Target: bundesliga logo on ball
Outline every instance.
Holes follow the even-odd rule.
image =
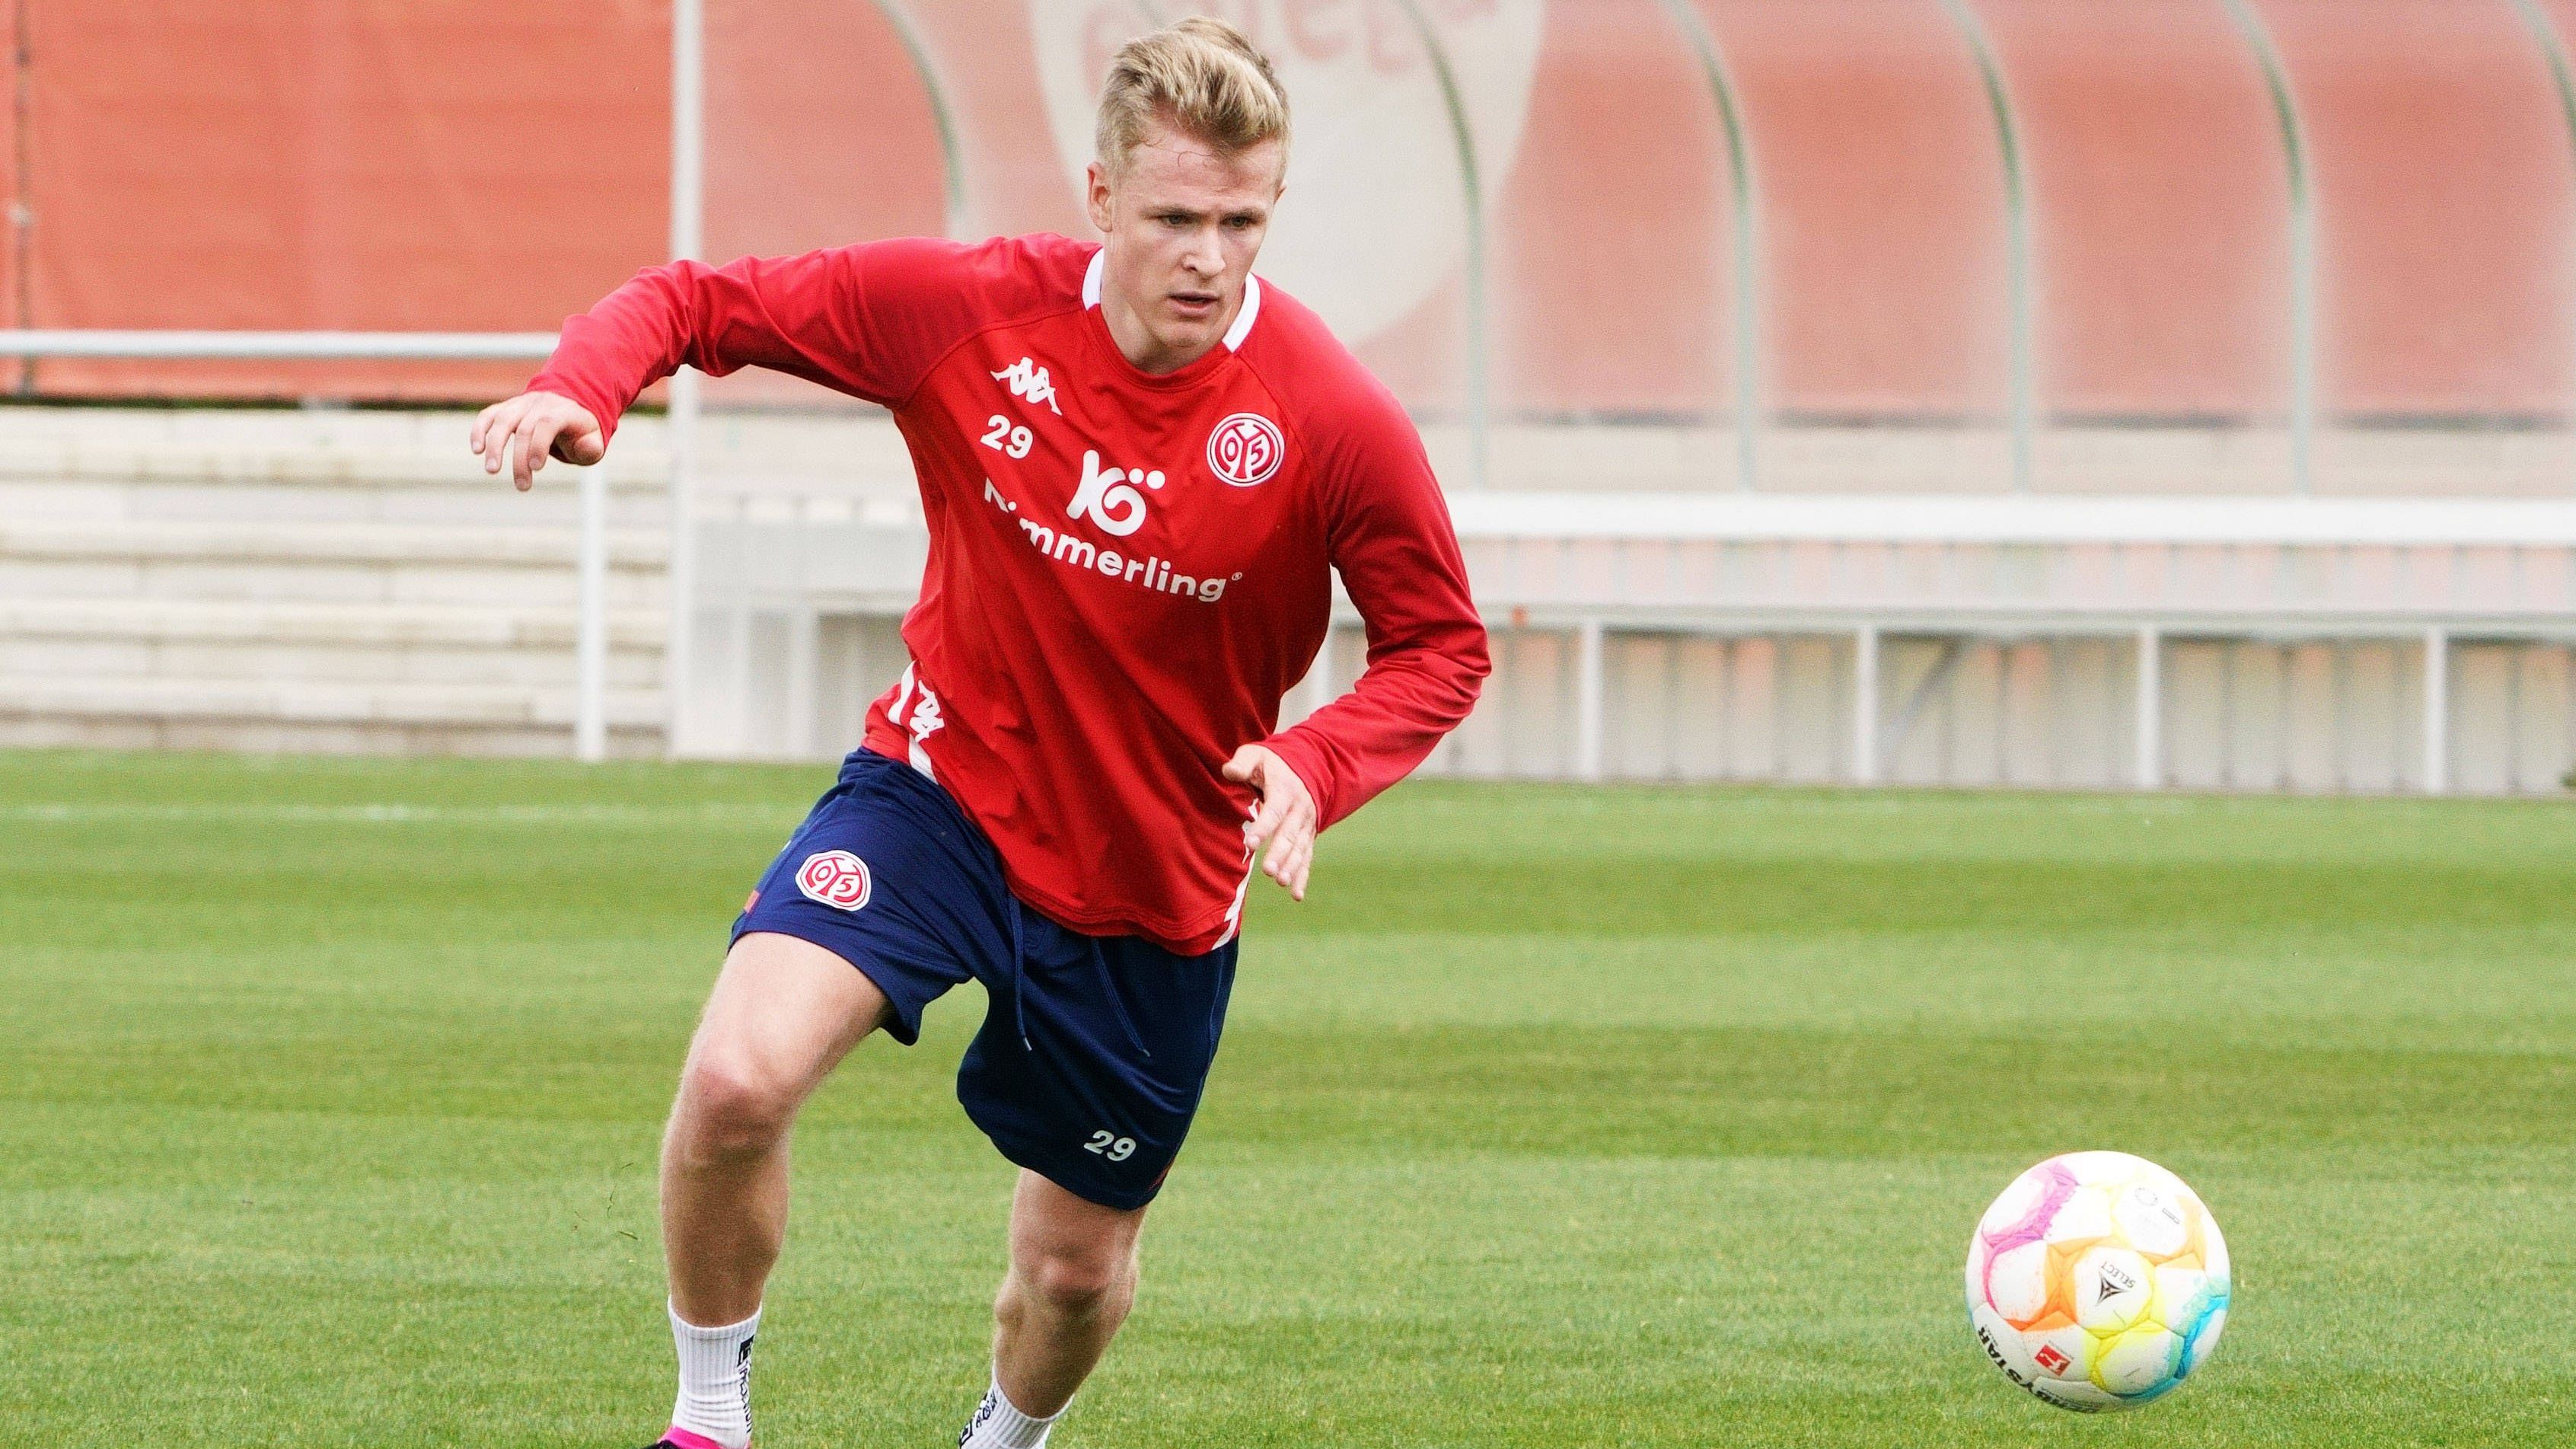
[[[2096,1151],[2051,1158],[2021,1175],[1990,1207],[1973,1236],[1966,1265],[1966,1295],[1971,1321],[1990,1360],[2015,1383],[2050,1404],[2080,1412],[2136,1408],[2169,1392],[2207,1360],[2224,1326],[2231,1294],[2229,1255],[2219,1228],[2198,1197],[2171,1172],[2128,1154]]]

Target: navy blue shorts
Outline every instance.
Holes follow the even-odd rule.
[[[840,775],[765,874],[732,933],[772,932],[812,942],[852,963],[882,991],[894,1009],[888,1032],[909,1046],[928,1003],[971,978],[983,983],[989,998],[984,1024],[962,1059],[956,1092],[968,1115],[1005,1157],[1090,1201],[1120,1210],[1142,1207],[1156,1195],[1194,1117],[1216,1049],[1236,965],[1236,942],[1199,956],[1176,955],[1138,937],[1092,937],[1059,926],[1009,894],[992,844],[935,782],[907,765],[862,748],[846,758]]]

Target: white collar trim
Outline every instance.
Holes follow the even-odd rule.
[[[1237,316],[1222,342],[1230,351],[1239,350],[1255,323],[1261,307],[1262,289],[1257,276],[1247,276],[1244,298]],[[1089,263],[1082,286],[1083,304],[1086,310],[1100,306],[1105,263],[1105,247],[1095,251]]]
[[[1260,310],[1262,295],[1261,286],[1257,277],[1247,274],[1244,296],[1238,315],[1223,340],[1229,351],[1238,351],[1252,328]]]

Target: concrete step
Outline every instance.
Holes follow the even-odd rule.
[[[364,565],[285,565],[270,559],[34,559],[0,554],[0,598],[150,598],[154,601],[244,601],[248,603],[441,603],[448,607],[499,600],[528,608],[572,608],[580,599],[580,580],[568,566],[553,570],[525,565],[414,565],[410,562],[368,562]],[[655,570],[608,570],[608,607],[620,612],[661,606],[666,581]]]
[[[418,648],[569,650],[576,642],[578,619],[575,610],[557,607],[399,603],[305,603],[269,600],[174,600],[139,598],[0,598],[0,637],[59,640],[115,640],[160,643],[247,642],[391,649]],[[610,649],[657,653],[663,646],[668,621],[659,611],[613,611],[608,621]]]
[[[569,681],[559,688],[504,685],[328,682],[161,677],[144,679],[65,678],[0,673],[0,716],[88,719],[279,721],[339,725],[383,724],[448,728],[536,728],[569,731],[574,719],[574,693]],[[607,718],[612,729],[659,730],[663,717],[659,690],[611,688],[605,699]]]
[[[75,561],[218,560],[292,564],[424,563],[569,569],[576,562],[579,538],[576,530],[547,527],[510,527],[342,522],[127,521],[111,523],[11,520],[0,522],[0,557]],[[663,532],[638,529],[610,529],[607,554],[612,569],[661,569],[668,557],[669,539]]]
[[[168,676],[346,683],[484,684],[550,688],[572,678],[577,666],[569,619],[561,627],[523,628],[508,618],[451,620],[347,618],[345,609],[323,609],[306,618],[281,618],[276,610],[191,602],[184,608],[195,617],[151,618],[128,606],[93,614],[73,602],[29,609],[0,601],[0,674],[110,680]],[[639,616],[614,629],[605,668],[611,687],[655,688],[663,681],[659,631]],[[230,618],[203,618],[210,612],[232,613]],[[376,606],[365,613],[402,612]]]
[[[131,521],[311,524],[381,523],[402,525],[577,528],[581,503],[572,479],[548,474],[529,493],[519,494],[505,482],[484,479],[478,486],[385,483],[326,489],[265,480],[140,482],[128,479],[0,478],[0,519],[21,523],[120,525]],[[613,530],[664,531],[668,525],[667,499],[658,490],[612,491],[606,517]]]
[[[350,488],[402,487],[513,491],[508,480],[486,473],[462,441],[432,449],[311,450],[282,439],[273,447],[248,446],[228,451],[189,447],[132,446],[86,439],[53,443],[0,436],[0,483],[40,480],[112,482],[156,488],[197,483],[261,483],[295,488],[307,493]],[[620,445],[606,474],[613,495],[658,495],[664,490],[669,460],[658,450]],[[568,488],[580,472],[555,460],[539,472],[540,481]]]
[[[403,604],[312,604],[206,599],[0,599],[0,673],[62,679],[126,680],[158,676],[348,683],[482,684],[553,688],[574,676],[577,618],[573,609]],[[610,618],[608,677],[611,687],[656,688],[662,681],[663,618],[651,611],[627,610]]]
[[[445,524],[574,523],[579,471],[551,465],[528,495],[485,473],[464,446],[471,413],[444,413],[0,407],[0,520],[388,521]],[[701,425],[695,490],[701,516],[730,517],[745,509],[797,517],[814,508],[828,518],[858,512],[917,520],[919,507],[908,453],[898,431],[884,415],[792,411],[711,412]],[[664,420],[650,415],[626,419],[607,464],[610,520],[616,526],[668,529],[668,466]]]
[[[174,643],[129,639],[66,639],[0,635],[0,674],[110,681],[165,677],[368,685],[385,684],[488,685],[530,688],[555,687],[573,678],[578,664],[569,647],[542,650],[416,646],[392,647],[237,640]],[[662,683],[663,667],[659,651],[611,650],[605,662],[609,686],[652,690]]]
[[[568,607],[578,600],[577,535],[565,529],[415,526],[390,524],[174,523],[64,523],[0,522],[0,598],[278,601]],[[657,532],[612,530],[607,594],[612,610],[649,610],[661,606],[667,539]]]
[[[468,605],[504,599],[517,606],[570,608],[576,603],[580,584],[573,568],[547,569],[523,565],[423,564],[398,561],[350,564],[282,563],[255,559],[67,559],[12,557],[0,552],[0,598],[199,600],[218,602],[401,603]],[[662,606],[665,580],[657,570],[611,569],[605,599],[612,611],[655,610]]]
[[[469,486],[486,479],[467,445],[472,414],[439,412],[80,408],[0,408],[0,477],[44,476],[136,480],[270,480],[320,488],[393,482]],[[668,471],[657,419],[620,429],[612,487],[658,490]]]

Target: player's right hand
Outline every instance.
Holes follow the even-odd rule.
[[[603,459],[606,445],[601,424],[590,411],[569,398],[547,391],[530,391],[482,410],[471,429],[470,446],[483,461],[487,473],[499,473],[506,463],[520,492],[532,488],[533,476],[549,455],[577,465],[592,465]]]

